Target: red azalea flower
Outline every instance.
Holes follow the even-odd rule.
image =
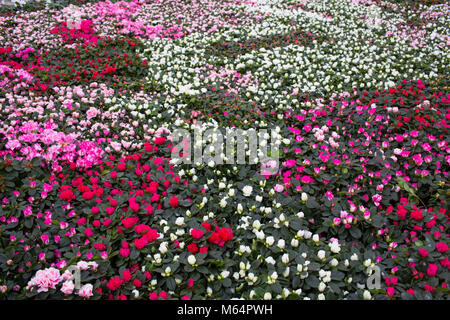
[[[406,208],[402,205],[398,205],[397,214],[400,220],[404,220],[406,219],[406,215],[407,211]]]
[[[438,266],[435,264],[429,264],[428,269],[427,267],[427,272],[428,276],[432,277],[436,276],[438,270]]]
[[[154,148],[150,143],[146,142],[145,144],[144,142],[144,147],[146,152],[150,152],[153,151]]]
[[[170,200],[170,206],[173,207],[178,207],[179,205],[179,201],[178,199],[174,194]]]
[[[91,200],[94,196],[95,194],[93,192],[87,191],[88,192],[84,192],[83,195],[83,199],[86,200]]]
[[[139,250],[143,249],[148,243],[148,240],[144,237],[140,237],[142,238],[135,239],[134,242],[135,247]]]
[[[138,279],[136,279],[133,281],[133,285],[138,288],[142,286],[141,280],[140,282]]]
[[[202,225],[207,231],[210,231],[211,229],[211,225],[207,222],[203,222]]]
[[[189,252],[194,253],[194,254],[198,252],[199,251],[198,247],[196,243],[192,243],[186,246]]]
[[[433,287],[427,284],[424,286],[424,290],[432,293],[433,291]]]
[[[165,180],[163,184],[164,184],[164,186],[166,189],[170,187],[170,185],[171,185],[169,180]]]
[[[73,194],[72,190],[66,190],[60,193],[60,197],[61,199],[66,201],[70,201],[75,198],[74,194]]]
[[[157,137],[155,140],[155,144],[159,145],[164,143],[166,140],[166,138],[162,137]]]
[[[137,233],[141,234],[145,232],[146,232],[151,229],[148,225],[140,224],[141,225],[136,225],[134,228]]]
[[[124,281],[119,278],[120,277],[116,277],[111,279],[110,280],[107,284],[107,287],[112,291],[114,291],[120,288],[120,287],[123,282]]]
[[[84,232],[86,236],[87,237],[91,237],[93,236],[93,232],[91,228],[87,228],[87,230],[86,228]]]
[[[100,251],[104,251],[106,248],[106,246],[105,245],[100,243],[96,243],[95,245],[94,243],[94,248]]]
[[[158,202],[160,198],[160,195],[155,193],[156,194],[153,194],[150,200],[152,201],[150,202]]]
[[[223,228],[219,230],[219,234],[220,236],[222,241],[228,241],[232,239],[233,237],[232,230],[229,228]]]
[[[149,206],[145,207],[145,208],[147,212],[146,215],[149,215],[153,213],[153,207]]]
[[[127,248],[121,248],[120,251],[120,255],[125,258],[129,256],[130,254],[130,250]]]
[[[447,244],[443,243],[444,242],[440,242],[435,245],[437,251],[441,253],[446,253],[448,250],[449,249]]]
[[[139,221],[139,218],[137,217],[130,217],[122,220],[122,223],[125,228],[130,228],[134,225]]]
[[[431,220],[427,222],[426,222],[425,226],[428,228],[431,228],[436,225],[436,221],[437,220],[433,219]]]
[[[138,212],[140,207],[139,208],[139,204],[135,202],[131,202],[129,206],[131,210],[135,211],[133,212]]]
[[[101,197],[103,193],[104,190],[103,189],[96,186],[96,188],[94,192],[96,196],[97,195],[99,197]],[[99,200],[101,199],[96,199]]]
[[[91,208],[91,213],[94,215],[99,213],[99,208],[95,206]]]
[[[421,212],[423,210],[413,210],[411,213],[411,218],[417,221],[419,221],[423,219],[423,216]]]
[[[156,240],[160,235],[158,234],[156,229],[149,229],[143,236],[147,241],[151,243],[152,242]]]
[[[421,256],[425,258],[426,257],[429,255],[428,251],[425,249],[419,249],[418,252],[420,255]]]
[[[147,192],[152,193],[156,193],[157,191],[158,186],[159,186],[158,182],[152,181],[151,181],[146,189]]]
[[[132,278],[132,277],[131,273],[129,269],[126,269],[122,274],[122,279],[127,282],[131,280]]]
[[[201,230],[197,229],[192,229],[190,233],[193,238],[196,239],[200,239],[204,234],[205,233]]]
[[[158,298],[158,297],[157,293],[153,292],[149,294],[150,301],[151,300],[157,300]]]
[[[391,297],[395,294],[395,289],[392,287],[388,287],[386,288],[387,294],[390,298]]]
[[[161,293],[160,291],[159,297],[160,297],[165,300],[168,298],[168,294],[164,291],[162,291]]]
[[[99,220],[94,220],[92,223],[94,227],[100,227],[101,224]]]

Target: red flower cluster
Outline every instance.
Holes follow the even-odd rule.
[[[224,246],[225,243],[233,238],[232,229],[230,228],[220,228],[216,225],[216,229],[208,240],[210,242],[216,244],[220,246]]]
[[[201,230],[197,229],[192,229],[190,233],[193,238],[196,239],[200,239],[204,234],[205,233]]]
[[[178,197],[177,197],[174,195],[173,195],[169,202],[170,202],[170,206],[173,207],[178,207],[179,205],[179,201]]]
[[[92,20],[82,20],[81,24],[79,29],[73,28],[69,29],[66,22],[62,22],[49,31],[53,34],[60,34],[62,40],[71,43],[78,39],[84,39],[86,44],[90,44],[94,45],[97,44],[98,36],[94,35],[94,26]]]
[[[189,252],[194,253],[194,254],[199,252],[202,253],[207,253],[208,251],[208,247],[206,246],[202,246],[200,247],[196,244],[198,243],[192,243],[186,246]]]
[[[413,207],[414,210],[411,213],[411,218],[417,221],[421,221],[423,219],[422,210],[423,209],[418,209],[417,207]]]
[[[139,218],[137,217],[129,217],[122,220],[122,222],[123,226],[128,229],[129,228],[130,228],[134,225],[139,221]]]
[[[119,278],[121,277],[115,277],[111,279],[110,280],[107,284],[107,286],[111,291],[115,291],[115,290],[119,289],[124,281]]]
[[[150,300],[158,300],[159,298],[163,298],[161,299],[166,300],[168,298],[168,294],[164,291],[162,291],[158,294],[155,292],[151,292],[149,295]]]
[[[69,201],[69,202],[75,198],[75,197],[72,191],[72,187],[67,185],[63,185],[61,188],[61,192],[60,195],[59,195],[62,200]]]

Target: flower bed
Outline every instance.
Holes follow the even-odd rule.
[[[31,4],[13,13],[4,8],[0,16],[0,297],[4,299],[306,299],[445,299],[449,293],[449,152],[450,93],[447,86],[450,44],[448,7],[429,0],[414,5],[400,1],[300,1],[288,0],[220,1],[136,0],[132,1],[69,1],[49,6]],[[263,154],[262,136],[270,136],[272,144],[264,162],[251,164],[249,150],[210,151],[230,128],[259,131],[257,154]],[[182,149],[192,142],[212,159],[187,163],[176,156],[196,154]],[[190,133],[182,143],[176,140],[177,131]],[[199,143],[191,137],[199,132],[205,137]]]

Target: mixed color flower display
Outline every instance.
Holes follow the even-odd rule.
[[[34,2],[16,1],[0,6],[0,299],[170,300],[235,299],[353,300],[448,299],[450,291],[449,229],[450,217],[450,90],[450,7],[446,1],[356,0],[67,0]],[[208,144],[224,136],[228,128],[257,131],[271,137],[270,161],[262,163],[231,163],[229,156]],[[173,157],[183,152],[174,134],[178,129],[204,134],[204,139],[191,141],[205,153],[213,154],[215,161],[178,161]],[[230,157],[249,156],[247,149],[232,152]],[[259,142],[256,152],[262,155],[265,144]]]

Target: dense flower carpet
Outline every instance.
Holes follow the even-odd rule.
[[[450,289],[449,230],[450,162],[450,71],[450,7],[445,1],[357,0],[262,0],[2,1],[0,5],[0,299],[168,300],[173,299],[289,299],[300,300],[359,299],[448,299]],[[250,161],[250,141],[244,150],[219,148],[228,129],[257,132],[259,163]],[[183,141],[176,139],[176,132],[190,133]],[[203,157],[185,160],[199,149]]]

